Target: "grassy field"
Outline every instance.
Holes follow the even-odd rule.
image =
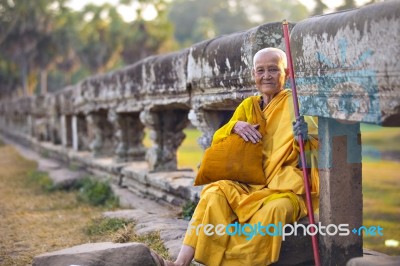
[[[364,237],[364,247],[392,255],[400,255],[400,246],[395,247],[385,245],[386,240],[391,240],[400,241],[400,199],[398,195],[400,188],[400,162],[390,158],[397,154],[397,159],[400,153],[400,128],[385,128],[377,126],[363,124],[361,128],[362,136],[363,150],[376,151],[372,153],[368,152],[363,156],[363,189],[364,209],[363,222],[365,226],[379,226],[383,227],[383,236],[368,236]],[[386,160],[386,155],[390,156]]]
[[[167,253],[157,233],[146,236],[136,236],[134,232],[134,224],[123,221],[103,219],[101,213],[105,211],[105,207],[96,207],[79,201],[78,191],[64,191],[60,190],[50,191],[45,188],[46,182],[38,182],[37,163],[25,159],[19,155],[13,147],[5,145],[0,144],[0,265],[4,266],[25,265],[31,264],[34,256],[47,252],[85,243],[106,241],[123,242],[133,241],[144,242],[167,258]]]

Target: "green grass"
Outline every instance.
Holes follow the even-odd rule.
[[[96,218],[91,221],[85,229],[85,233],[89,236],[102,236],[108,234],[117,232],[119,229],[123,228],[129,224],[130,222],[127,221],[122,219],[116,218]]]
[[[196,171],[203,155],[203,150],[199,145],[197,141],[200,136],[201,136],[201,132],[196,129],[187,129],[183,131],[186,135],[186,137],[179,149],[177,154],[178,166],[180,168],[190,168]]]
[[[364,202],[363,225],[368,226],[379,226],[383,227],[383,236],[364,236],[364,247],[391,255],[400,255],[400,247],[385,247],[385,240],[394,239],[400,242],[400,200],[399,196],[400,180],[399,176],[400,166],[400,162],[383,161],[363,162],[363,194]]]
[[[365,146],[373,147],[380,151],[389,152],[400,152],[400,127],[381,127],[376,125],[362,124],[361,123],[362,141],[362,145]]]
[[[54,190],[55,189],[53,185],[53,183],[51,179],[48,175],[48,173],[36,170],[35,170],[28,172],[27,176],[28,182],[31,185],[35,185],[39,187],[42,190],[46,192],[50,192]]]

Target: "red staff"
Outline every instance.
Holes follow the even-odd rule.
[[[289,36],[288,23],[285,19],[282,24],[283,24],[283,30],[286,48],[287,59],[290,75],[293,99],[294,111],[297,120],[300,115],[299,110],[298,99],[295,80],[294,75],[294,71],[291,53]],[[315,224],[311,197],[309,180],[307,170],[306,159],[305,155],[304,148],[303,138],[301,134],[298,134],[298,141],[299,145],[302,168],[304,183],[306,194],[307,207],[309,222],[311,224]],[[315,265],[320,266],[320,261],[318,245],[318,240],[316,234],[311,235],[313,250]],[[314,233],[314,226],[311,231]]]

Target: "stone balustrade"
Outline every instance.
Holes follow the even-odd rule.
[[[190,123],[203,133],[198,144],[204,149],[209,146],[214,131],[227,121],[235,108],[244,98],[256,93],[251,76],[252,59],[255,52],[264,47],[272,46],[284,49],[282,26],[279,22],[263,25],[244,31],[207,40],[177,52],[149,57],[119,70],[91,77],[54,93],[41,96],[16,98],[0,101],[0,123],[2,133],[47,152],[68,163],[83,167],[100,176],[111,176],[113,180],[135,192],[144,194],[178,205],[194,197],[200,191],[192,187],[194,171],[177,169],[176,152],[185,137],[183,131]],[[389,1],[357,9],[310,18],[290,25],[292,49],[302,114],[319,116],[320,160],[320,220],[322,224],[334,224],[347,223],[352,229],[362,225],[362,193],[360,121],[385,126],[400,126],[400,1]],[[326,235],[319,238],[323,265],[343,265],[350,257],[362,256],[362,236],[354,235],[347,237]],[[147,149],[143,145],[145,128],[149,130],[153,146]]]

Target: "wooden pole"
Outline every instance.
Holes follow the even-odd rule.
[[[294,71],[291,53],[290,47],[290,43],[288,25],[288,23],[285,19],[282,24],[283,24],[283,29],[286,48],[287,61],[289,70],[291,83],[294,109],[296,120],[300,115],[299,110],[298,99],[295,81],[294,75]],[[315,224],[314,215],[312,203],[309,180],[307,171],[307,167],[302,134],[298,134],[298,142],[300,150],[300,153],[302,168],[304,184],[306,193],[307,209],[309,221],[310,224]],[[312,240],[312,244],[314,257],[314,261],[316,266],[320,266],[320,259],[319,252],[317,234],[312,234],[311,238]],[[314,233],[314,227],[312,227],[312,232]]]

